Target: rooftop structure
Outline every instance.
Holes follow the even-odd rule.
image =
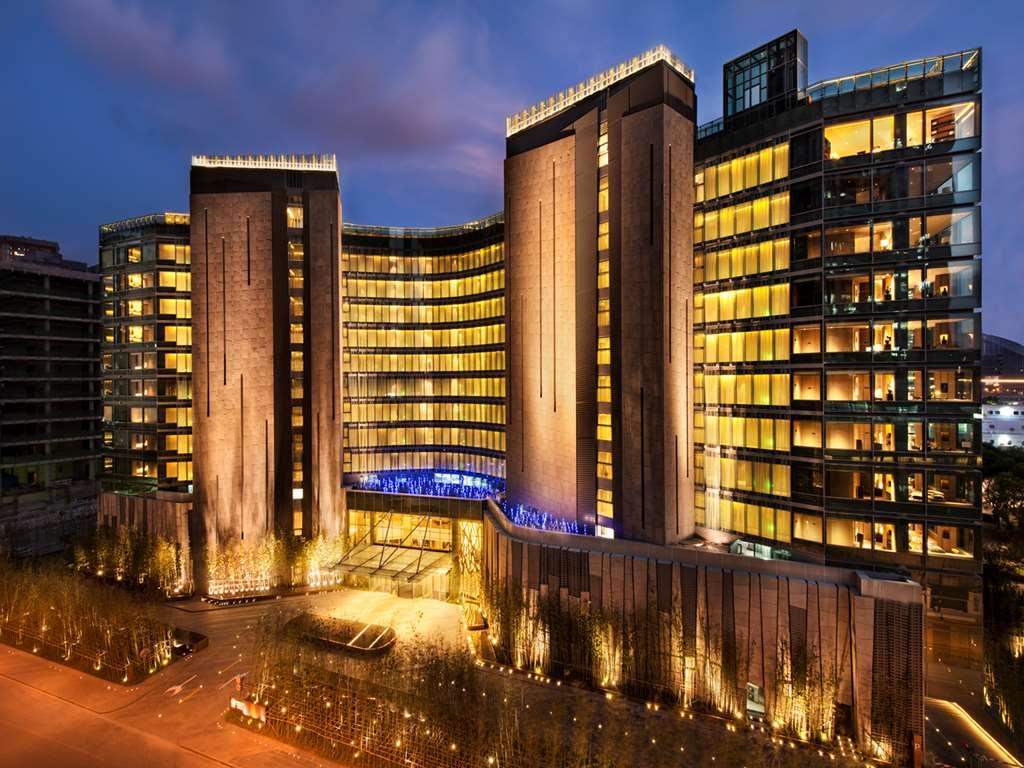
[[[193,167],[220,168],[238,168],[267,170],[322,171],[337,171],[336,158],[335,154],[261,155],[192,155],[191,163]]]
[[[694,71],[664,45],[660,45],[613,67],[608,69],[531,106],[521,111],[508,116],[506,120],[506,136],[510,136],[531,127],[630,76],[641,70],[658,62],[665,62],[693,84],[695,80]]]
[[[134,230],[162,224],[167,225],[189,225],[189,213],[162,212],[149,214],[115,221],[110,223],[99,225],[100,236],[107,235],[128,230]]]

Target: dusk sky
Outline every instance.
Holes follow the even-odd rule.
[[[10,1],[0,11],[5,44],[0,69],[5,117],[0,123],[3,183],[0,193],[0,232],[59,240],[67,257],[95,262],[98,223],[157,211],[187,210],[189,156],[198,153],[336,152],[341,173],[343,216],[351,222],[408,226],[452,224],[492,213],[500,208],[505,116],[661,42],[666,44],[696,71],[700,123],[721,116],[721,65],[727,60],[796,26],[808,37],[810,82],[915,58],[983,46],[983,254],[985,331],[1024,340],[1024,282],[1017,250],[1024,237],[1024,80],[1018,54],[1024,22],[1024,2],[798,2],[538,3],[290,2],[141,2],[137,0]]]

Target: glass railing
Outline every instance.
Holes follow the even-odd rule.
[[[807,102],[814,102],[831,97],[925,78],[936,77],[955,72],[975,72],[980,68],[981,50],[976,48],[946,55],[924,58],[884,67],[848,76],[826,80],[808,86],[804,94]],[[720,117],[697,127],[697,136],[699,140],[723,131],[725,127],[724,119]]]
[[[980,65],[981,49],[971,49],[964,51],[942,56],[923,58],[852,75],[823,81],[809,86],[806,91],[807,100],[811,102],[852,92],[869,90],[874,88],[957,72],[977,70]]]

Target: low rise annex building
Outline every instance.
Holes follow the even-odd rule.
[[[189,226],[189,387],[187,503],[182,504],[200,591],[231,591],[208,566],[213,552],[280,538],[337,541],[336,555],[300,577],[314,584],[342,574],[406,594],[458,595],[480,604],[500,653],[518,665],[570,671],[607,687],[651,693],[766,720],[805,738],[851,736],[867,756],[909,765],[924,759],[925,622],[980,619],[980,312],[980,50],[969,50],[807,85],[807,41],[795,30],[725,64],[723,119],[698,127],[694,72],[665,47],[656,48],[507,118],[503,211],[487,219],[432,230],[343,224],[334,156],[197,156],[192,163]],[[543,619],[560,610],[568,627],[583,613],[631,619],[638,636],[617,634],[611,618],[586,649]],[[125,511],[158,492],[171,458],[158,455],[156,487],[109,486],[127,500],[103,506],[102,522],[133,522]],[[180,451],[182,432],[155,449]],[[122,439],[109,443],[112,472]]]

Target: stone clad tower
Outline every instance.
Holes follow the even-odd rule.
[[[663,46],[601,74],[540,105],[509,118],[505,172],[507,277],[508,420],[507,469],[509,499],[596,528],[598,533],[660,543],[672,543],[693,534],[691,437],[692,153],[696,104],[692,71]]]

